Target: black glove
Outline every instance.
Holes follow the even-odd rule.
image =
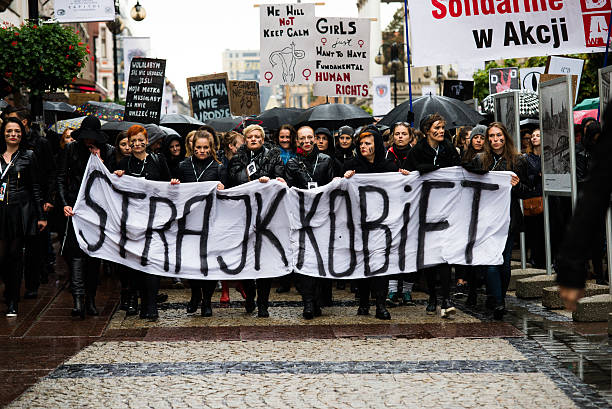
[[[468,163],[462,163],[461,166],[466,170],[469,172],[481,175],[488,173],[488,170],[483,169],[477,166],[476,166],[472,163],[466,162]]]
[[[421,174],[425,174],[436,170],[440,168],[439,166],[431,164],[421,164],[416,167],[416,170]]]

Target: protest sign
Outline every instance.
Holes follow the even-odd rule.
[[[505,67],[503,68],[493,68],[489,70],[489,93],[490,95],[513,89],[520,90],[519,71],[517,67]]]
[[[192,117],[204,122],[210,119],[227,117],[231,116],[230,109],[230,103],[227,86],[228,77],[226,73],[219,73],[210,75],[186,78]]]
[[[610,14],[610,1],[605,0],[418,0],[409,0],[412,62],[414,66],[421,66],[472,61],[480,61],[559,54],[601,52],[607,38],[607,20]]]
[[[390,79],[392,77],[388,76],[380,76],[372,78],[372,90],[373,98],[372,102],[373,116],[383,116],[387,114],[392,108],[391,102]]]
[[[565,74],[546,74],[546,73],[540,75],[540,84],[555,79],[560,78],[565,76]],[[578,82],[577,78],[577,75],[571,75],[572,93],[575,102],[575,99],[576,101]]]
[[[544,73],[546,67],[529,67],[519,69],[520,78],[521,90],[536,92],[537,94],[540,80],[540,75]]]
[[[114,0],[54,0],[54,10],[55,18],[59,23],[82,22],[94,22],[113,21],[115,18],[115,11]]]
[[[314,96],[340,96],[367,97],[369,93],[369,73],[370,49],[369,45],[370,33],[370,19],[324,17],[316,20],[316,58]]]
[[[125,106],[124,120],[141,123],[152,123],[159,124],[162,101],[162,96],[165,85],[165,74],[166,60],[161,59],[139,58],[132,59]]]
[[[261,112],[260,105],[259,83],[256,81],[246,81],[230,80],[228,83],[230,106],[231,114],[235,116],[246,116],[257,115]]]
[[[463,101],[468,100],[473,98],[474,81],[458,80],[444,80],[443,87],[443,96],[449,97]]]
[[[297,4],[268,4],[260,6],[260,77],[262,86],[271,86],[279,84],[305,84],[314,82],[315,64],[315,5],[311,3]]]
[[[574,103],[577,103],[577,92],[578,92],[585,60],[580,58],[571,58],[555,56],[548,57],[548,59],[545,71],[546,74],[559,74],[564,75],[568,74],[577,76],[576,86],[577,87],[574,93]]]
[[[484,176],[470,173],[459,167],[442,169],[422,175],[415,173],[407,176],[397,173],[355,175],[351,179],[339,178],[324,186],[308,190],[290,189],[278,181],[263,183],[255,181],[222,191],[217,191],[217,182],[187,183],[178,185],[110,174],[98,157],[91,155],[74,209],[73,224],[80,247],[88,254],[152,274],[191,279],[249,279],[280,276],[293,271],[315,277],[350,279],[415,271],[424,267],[441,263],[479,265],[500,265],[509,227],[511,185],[509,172],[490,172]]]

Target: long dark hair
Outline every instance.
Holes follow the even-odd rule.
[[[13,123],[18,124],[22,133],[21,138],[19,145],[19,150],[25,150],[26,148],[23,142],[26,137],[26,130],[24,124],[18,119],[14,117],[8,117],[10,118],[5,118],[0,127],[0,152],[4,153],[7,148],[5,137],[5,133],[6,127],[9,123]]]
[[[500,129],[504,137],[504,147],[501,156],[505,161],[508,167],[508,168],[502,170],[513,170],[520,156],[515,147],[512,138],[503,124],[499,122],[493,122],[487,127],[485,139],[485,148],[482,161],[483,165],[483,169],[489,169],[494,162],[493,152],[489,140],[489,131],[495,127]]]
[[[285,129],[289,130],[290,134],[290,148],[292,152],[295,152],[297,148],[297,144],[296,141],[297,137],[297,133],[295,129],[292,125],[288,124],[283,124],[274,135],[274,143],[278,146],[280,147],[279,139],[280,133],[280,131]]]

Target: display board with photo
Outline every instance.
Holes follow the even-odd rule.
[[[603,125],[603,114],[605,110],[610,99],[610,87],[612,76],[612,66],[609,66],[598,70],[599,90],[599,96],[600,100],[599,104],[600,112],[600,120]]]
[[[519,96],[517,92],[508,92],[494,96],[494,107],[495,121],[500,122],[505,126],[509,134],[513,139],[516,148],[520,151],[520,144],[519,125],[520,121],[519,112],[517,109],[518,101]]]
[[[573,122],[572,102],[570,83],[567,77],[562,77],[540,84],[540,116],[541,134],[543,187],[545,191],[560,193],[572,193],[572,181],[571,170],[574,162],[570,152],[574,150],[570,145],[574,145],[573,134],[573,128],[569,124]]]

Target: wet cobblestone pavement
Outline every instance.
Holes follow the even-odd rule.
[[[601,408],[612,407],[612,350],[605,323],[574,324],[566,311],[549,311],[536,302],[508,298],[508,313],[503,322],[493,322],[481,296],[478,308],[466,308],[458,298],[459,311],[451,321],[425,314],[425,294],[415,292],[415,305],[391,308],[392,321],[380,321],[371,316],[356,316],[357,302],[348,290],[334,290],[334,305],[323,309],[323,316],[309,321],[301,318],[302,304],[296,290],[283,294],[271,293],[270,319],[263,319],[246,313],[239,295],[232,289],[230,305],[213,304],[213,317],[205,318],[185,313],[190,290],[164,289],[170,298],[160,306],[160,319],[156,322],[143,321],[117,310],[118,292],[115,281],[105,276],[97,302],[102,315],[81,321],[70,317],[71,298],[60,277],[43,287],[37,300],[24,302],[16,321],[0,317],[0,375],[4,381],[0,387],[0,403],[11,408],[151,407],[158,408],[204,407],[275,408],[388,408],[411,407],[462,408]]]

